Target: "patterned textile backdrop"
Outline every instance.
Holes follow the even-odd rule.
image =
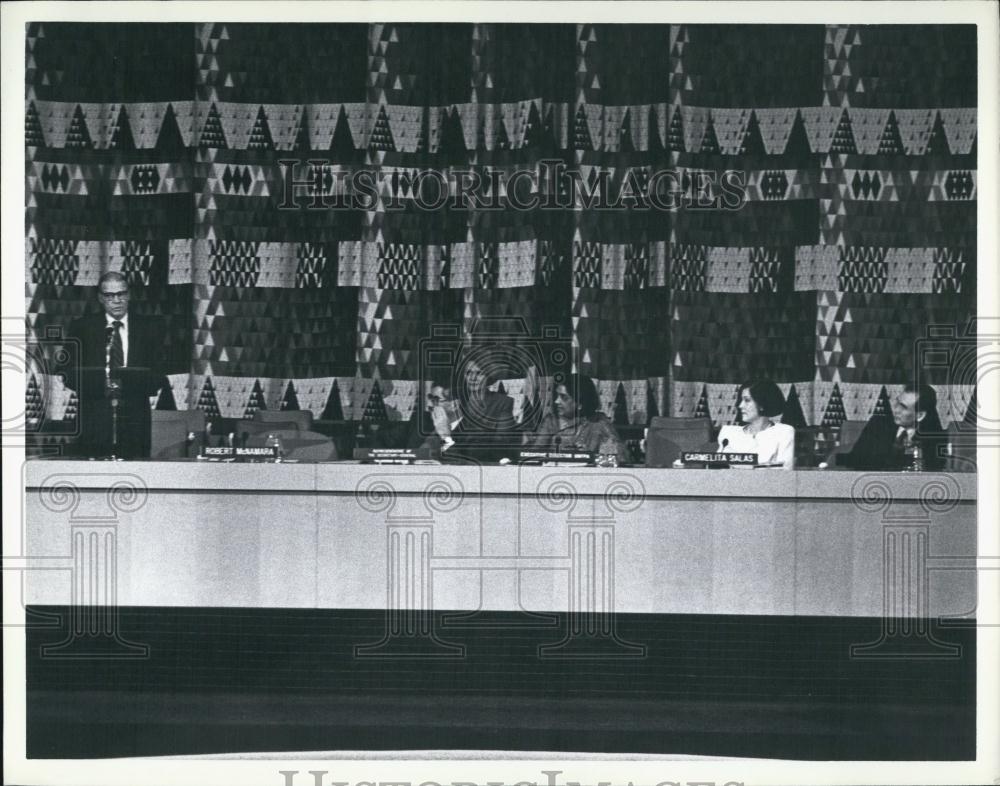
[[[137,287],[135,309],[167,316],[172,390],[156,404],[238,418],[260,407],[309,409],[325,419],[408,419],[422,396],[421,343],[438,324],[459,343],[505,318],[527,337],[503,339],[527,348],[537,338],[546,361],[537,369],[515,358],[496,372],[520,409],[542,403],[562,345],[578,369],[598,380],[606,411],[620,422],[643,423],[656,414],[734,419],[736,382],[751,375],[771,376],[790,396],[788,419],[826,427],[871,416],[914,374],[914,346],[932,323],[962,328],[974,316],[976,265],[976,32],[974,26],[836,26],[409,24],[44,24],[26,28],[26,292],[29,329],[40,335],[95,306],[91,290],[102,270],[123,270]],[[601,210],[580,204],[561,210],[417,210],[406,174],[418,169],[534,169],[542,158],[559,160],[594,180],[605,169],[615,190],[627,169],[744,171],[747,202],[740,210]],[[369,168],[401,209],[282,210],[285,159],[329,161],[325,174]],[[965,417],[973,390],[938,372],[943,421]],[[32,377],[28,403],[56,419],[74,415],[73,395],[58,389],[44,402]]]

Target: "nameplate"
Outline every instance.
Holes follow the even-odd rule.
[[[201,455],[206,458],[231,459],[235,457],[235,449],[230,446],[205,446],[202,451]]]
[[[276,447],[270,447],[265,446],[261,447],[235,447],[235,455],[237,459],[254,460],[271,460],[277,458],[278,452]]]
[[[757,464],[758,454],[748,453],[699,452],[682,452],[681,457],[683,463],[725,464],[730,466],[747,465],[752,466]]]
[[[518,455],[520,461],[524,463],[541,463],[547,466],[585,466],[591,464],[594,460],[593,454],[585,452],[536,451],[529,450],[521,450]]]
[[[354,448],[353,457],[363,462],[377,464],[412,464],[417,458],[416,451],[411,449],[373,448]]]

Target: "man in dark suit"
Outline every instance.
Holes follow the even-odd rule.
[[[936,392],[927,384],[905,386],[893,403],[893,419],[880,416],[871,418],[850,452],[839,457],[838,464],[860,470],[894,470],[911,469],[913,464],[913,446],[919,446],[924,471],[938,471],[944,468],[945,459],[942,454],[946,439],[938,414]]]
[[[150,448],[151,417],[149,397],[155,394],[165,382],[162,371],[164,338],[163,325],[151,318],[131,316],[129,310],[130,291],[126,278],[117,272],[107,272],[99,279],[97,295],[102,311],[74,321],[69,329],[70,347],[78,352],[79,377],[77,381],[68,383],[78,393],[80,434],[77,444],[80,454],[90,457],[116,456],[129,459],[149,457]],[[114,423],[113,412],[117,408],[117,429]],[[117,445],[114,439],[117,430]]]

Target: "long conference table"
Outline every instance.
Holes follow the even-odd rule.
[[[74,757],[292,750],[478,749],[717,754],[827,759],[975,757],[976,474],[436,465],[44,461],[25,463],[22,598],[28,614],[28,755]]]
[[[355,464],[264,464],[38,461],[25,463],[25,553],[53,570],[26,571],[26,601],[31,604],[108,603],[126,606],[465,609],[639,613],[866,616],[961,616],[975,609],[976,475],[829,471],[616,469],[483,466],[378,466]],[[90,558],[99,580],[94,598],[81,570]],[[907,607],[887,608],[887,592],[897,583]],[[902,581],[917,582],[912,593],[902,593]]]

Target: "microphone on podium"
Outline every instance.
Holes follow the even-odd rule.
[[[722,441],[719,448],[720,452],[724,452],[729,443],[729,439],[725,437]]]

